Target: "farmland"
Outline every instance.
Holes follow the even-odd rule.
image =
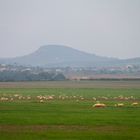
[[[93,140],[91,139],[100,140],[139,140],[140,138],[140,81],[84,81],[80,82],[72,81],[67,81],[65,82],[22,82],[0,83],[0,139],[5,140],[9,139],[12,140],[68,140],[86,140],[84,139]],[[100,109],[92,106],[97,103],[102,103],[107,106]],[[117,104],[122,104],[125,105],[121,107],[115,106]],[[139,103],[136,105],[131,105],[134,103]]]

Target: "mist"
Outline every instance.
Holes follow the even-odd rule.
[[[64,45],[80,50],[96,54],[102,56],[114,57],[121,58],[125,58],[140,57],[140,18],[140,1],[138,0],[84,0],[18,0],[0,0],[0,57],[11,57],[20,56],[31,53],[38,49],[40,46],[45,45],[53,44]]]

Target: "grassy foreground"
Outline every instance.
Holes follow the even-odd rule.
[[[132,106],[131,104],[135,102],[140,103],[140,88],[129,88],[129,84],[126,88],[118,88],[118,85],[113,87],[92,88],[85,88],[80,87],[76,88],[61,86],[61,88],[57,87],[47,87],[47,84],[46,87],[35,87],[8,87],[0,88],[0,140],[8,140],[6,139],[14,140],[109,140],[140,140],[140,105]],[[91,106],[98,102],[104,103],[108,106],[104,108],[95,108]],[[118,103],[122,103],[125,105],[122,107],[115,107],[114,105]],[[128,83],[132,85],[134,84]],[[111,80],[110,83],[111,86]]]

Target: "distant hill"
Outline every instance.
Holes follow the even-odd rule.
[[[140,58],[128,59],[124,60],[113,58],[99,56],[81,51],[65,46],[59,45],[47,45],[39,48],[39,49],[32,53],[31,54],[19,57],[3,59],[0,59],[0,63],[7,64],[16,64],[14,63],[21,65],[42,66],[51,67],[99,67],[116,66],[133,64],[137,64],[140,65]]]

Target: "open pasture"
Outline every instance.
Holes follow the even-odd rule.
[[[0,139],[5,140],[9,139],[14,140],[58,140],[86,140],[84,139],[93,140],[119,140],[139,140],[140,138],[140,89],[138,85],[140,85],[140,81],[120,81],[120,85],[118,81],[107,81],[107,84],[105,81],[83,82],[71,82],[50,82],[17,83],[0,83]],[[107,105],[104,107],[94,107],[94,105],[99,103]],[[123,106],[116,106],[119,104],[123,104]],[[1,85],[5,84],[5,86]]]

